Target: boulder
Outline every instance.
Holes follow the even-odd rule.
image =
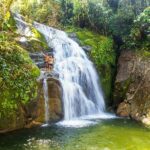
[[[56,122],[62,119],[63,117],[63,105],[61,100],[62,96],[61,87],[60,83],[57,79],[51,78],[50,78],[46,81],[48,82],[48,86],[49,102],[49,114],[50,114],[49,118],[50,122]]]
[[[61,97],[62,91],[60,81],[54,78],[48,78],[47,80],[48,88],[49,106],[49,120],[50,124],[52,121],[53,123],[58,121],[62,119],[63,117],[63,112],[62,99],[61,101],[62,95]],[[42,78],[39,82],[39,86],[37,99],[33,101],[27,107],[28,118],[30,118],[32,120],[33,124],[45,123],[45,102],[44,97],[43,84],[43,80]]]
[[[79,44],[80,44],[80,41],[77,36],[76,33],[72,32],[73,33],[68,33],[68,36],[73,40]]]

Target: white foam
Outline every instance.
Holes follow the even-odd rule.
[[[46,123],[46,124],[41,125],[41,127],[48,127],[50,125]]]
[[[89,126],[97,124],[100,120],[109,119],[114,119],[118,118],[115,114],[107,113],[102,113],[104,114],[89,115],[80,117],[79,119],[69,120],[59,121],[61,122],[56,123],[56,125],[64,127],[80,128]]]
[[[27,42],[27,38],[25,37],[21,37],[19,41],[23,43]]]
[[[108,113],[100,113],[102,114],[97,114],[84,116],[80,117],[82,119],[91,119],[89,120],[94,119],[113,119],[118,117],[114,114]]]
[[[59,121],[56,125],[65,127],[80,128],[89,126],[97,124],[97,122],[96,121],[84,120],[65,120],[60,122]]]

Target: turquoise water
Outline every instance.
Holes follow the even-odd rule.
[[[0,150],[150,150],[150,129],[144,127],[140,124],[136,122],[130,120],[124,119],[112,119],[108,120],[99,120],[97,124],[92,126],[81,128],[69,128],[61,127],[54,125],[47,127],[43,127],[30,129],[26,129],[8,133],[9,134],[4,134],[0,135]]]

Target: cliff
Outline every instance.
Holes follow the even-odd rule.
[[[142,122],[145,124],[150,125],[150,57],[149,52],[145,52],[139,53],[131,51],[123,51],[120,56],[119,58],[118,65],[117,74],[115,82],[114,100],[114,104],[117,109],[117,113],[119,116],[126,117],[130,117],[134,119]]]

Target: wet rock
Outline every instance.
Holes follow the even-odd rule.
[[[39,78],[38,79],[39,81],[44,79],[42,78],[52,78],[58,80],[59,78],[59,74],[55,71],[54,70],[50,71],[45,71],[44,67],[42,70],[41,68],[41,73]]]
[[[61,98],[62,98],[62,91],[60,83],[57,79],[50,78],[46,81],[48,82],[48,86],[49,102],[49,114],[50,114],[49,118],[50,122],[55,122],[61,120],[63,117],[63,106]]]
[[[39,122],[32,120],[34,121],[32,121],[25,126],[25,128],[31,128],[40,126],[44,123]]]
[[[90,52],[92,50],[91,46],[82,46],[82,49],[86,52]]]
[[[31,59],[35,60],[38,59],[43,58],[43,53],[39,52],[34,52],[36,53],[30,53],[30,55]]]
[[[73,40],[79,44],[80,44],[80,41],[77,37],[76,33],[68,33],[68,36]]]
[[[29,54],[31,58],[31,59],[35,60],[38,59],[43,59],[44,54],[43,56],[44,52],[45,53],[49,55],[52,55],[54,53],[51,51],[44,51],[42,52],[37,52],[31,53]]]
[[[39,68],[44,68],[45,67],[45,63],[42,61],[37,62],[35,63],[38,67]]]
[[[143,123],[147,125],[150,126],[150,118],[143,118],[142,120],[142,124]]]
[[[68,36],[71,38],[77,38],[77,37],[76,33],[72,32],[73,33],[68,33]]]
[[[56,122],[62,119],[63,117],[62,93],[61,85],[59,81],[59,80],[52,78],[48,78],[47,81],[48,85],[49,107],[49,114],[50,114],[49,118],[49,122]],[[37,123],[44,123],[45,121],[45,103],[44,96],[43,85],[43,81],[42,78],[39,82],[39,86],[37,99],[33,101],[29,104],[27,108],[28,115],[31,119],[33,123],[34,120],[34,124]]]
[[[118,69],[115,83],[114,100],[114,105],[116,106],[117,110],[117,114],[120,116],[127,117],[131,117],[136,120],[143,122],[145,124],[149,124],[150,116],[150,65],[150,58],[148,57],[144,57],[135,53],[136,52],[127,51],[123,51],[119,59],[118,64]]]
[[[121,104],[119,105],[117,111],[117,115],[121,116],[122,117],[129,117],[130,113],[130,105],[124,102],[123,103],[119,103]]]
[[[55,71],[54,70],[47,73],[47,78],[51,78],[58,79],[59,78],[59,74]]]

